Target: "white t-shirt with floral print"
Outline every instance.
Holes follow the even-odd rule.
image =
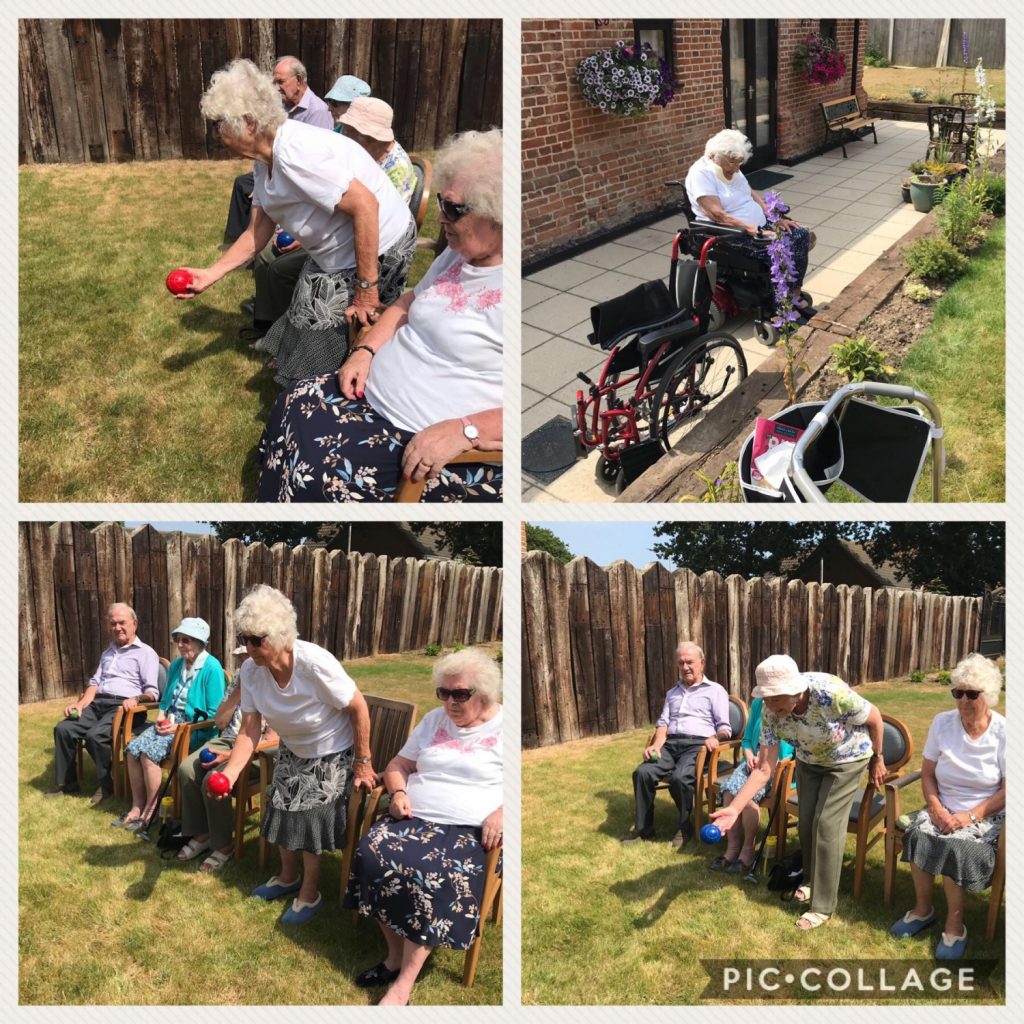
[[[803,715],[778,716],[772,713],[766,705],[763,710],[761,745],[770,746],[784,739],[793,745],[796,759],[807,763],[825,766],[867,759],[874,753],[866,724],[872,705],[838,677],[824,673],[802,673],[803,678],[809,683],[809,703]]]
[[[479,827],[487,817],[503,803],[502,746],[503,712],[501,708],[490,720],[469,728],[456,727],[442,707],[428,711],[398,755],[416,763],[416,771],[410,775],[406,787],[413,816],[440,824],[455,824]]]

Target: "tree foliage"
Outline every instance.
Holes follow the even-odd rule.
[[[525,527],[528,550],[539,550],[547,552],[559,560],[562,565],[567,564],[574,556],[564,541],[549,529],[526,523]]]
[[[219,540],[238,539],[247,544],[261,542],[269,546],[279,542],[284,542],[290,547],[295,547],[302,543],[320,527],[320,523],[291,522],[283,521],[245,522],[233,522],[209,521],[209,525]]]
[[[433,535],[452,552],[452,557],[470,564],[489,566],[502,566],[502,524],[491,522],[470,522],[462,523],[440,522],[410,523],[411,530],[419,536],[426,532]]]

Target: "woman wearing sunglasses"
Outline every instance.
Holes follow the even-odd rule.
[[[502,449],[502,137],[497,129],[485,132],[466,132],[448,141],[435,158],[434,171],[442,227],[447,246],[418,285],[383,312],[373,328],[357,340],[337,373],[305,379],[278,399],[263,436],[258,501],[392,501],[401,476],[427,482],[424,501],[495,501],[501,498],[501,467],[477,463],[447,466],[452,457],[471,450],[494,451]]]
[[[384,959],[354,979],[360,987],[390,986],[380,1002],[385,1005],[407,1004],[417,977],[434,947],[466,949],[475,937],[482,894],[485,852],[503,843],[501,673],[496,662],[479,649],[468,648],[441,659],[432,673],[442,707],[426,713],[399,754],[389,763],[382,778],[390,796],[390,818],[380,820],[358,844],[344,904],[377,921],[388,947]]]
[[[977,652],[963,659],[950,676],[956,709],[938,713],[931,724],[923,752],[921,775],[925,808],[917,814],[905,833],[902,860],[910,861],[915,893],[915,906],[891,926],[890,932],[897,937],[915,936],[935,923],[933,904],[935,875],[941,875],[946,902],[945,927],[934,954],[940,959],[959,959],[964,955],[967,939],[963,916],[965,891],[981,891],[989,886],[996,862],[996,843],[1005,818],[1006,774],[1006,719],[995,710],[1003,684],[999,668]]]
[[[353,784],[370,790],[376,781],[369,751],[370,722],[366,702],[355,684],[332,654],[319,646],[298,639],[296,609],[282,592],[260,583],[245,596],[234,613],[235,626],[249,656],[240,669],[242,722],[231,755],[221,769],[232,785],[246,769],[261,734],[261,715],[281,739],[260,833],[279,848],[281,866],[278,874],[252,891],[252,896],[266,900],[294,896],[280,920],[285,924],[304,924],[324,908],[318,884],[322,852],[344,846],[348,797]]]
[[[291,234],[308,254],[288,309],[253,347],[274,357],[277,382],[286,387],[314,373],[333,372],[348,350],[349,324],[355,328],[375,321],[379,304],[392,302],[401,295],[415,251],[416,228],[411,213],[383,171],[361,146],[335,132],[288,118],[273,78],[250,61],[239,59],[214,73],[200,104],[202,114],[213,123],[224,146],[233,156],[253,161],[254,182],[251,219],[247,228],[220,258],[208,268],[188,268],[193,284],[185,299],[206,290],[231,271],[245,267],[273,238],[276,223]]]

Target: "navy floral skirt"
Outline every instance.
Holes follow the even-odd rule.
[[[263,502],[393,502],[401,472],[401,459],[405,447],[415,434],[398,428],[374,410],[365,399],[349,401],[340,391],[335,372],[303,380],[278,397],[260,443],[261,470],[256,500]],[[426,502],[477,502],[501,500],[502,466],[470,463],[446,468],[437,479],[428,482],[422,500]]]
[[[355,854],[344,905],[378,921],[406,939],[424,946],[466,949],[475,939],[483,891],[486,853],[480,843],[481,829],[464,825],[442,825],[416,818],[396,820],[386,816],[359,842]]]

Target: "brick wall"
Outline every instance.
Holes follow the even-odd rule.
[[[678,19],[673,23],[674,73],[681,86],[668,106],[635,119],[604,114],[587,105],[575,83],[575,67],[588,54],[634,37],[632,19],[613,19],[598,28],[593,19],[522,21],[522,244],[524,261],[609,230],[666,205],[673,198],[662,182],[684,177],[689,165],[701,155],[706,140],[725,125],[720,19]],[[849,76],[829,87],[799,81],[792,69],[792,51],[818,23],[779,20],[778,157],[785,160],[805,154],[821,143],[820,101],[849,93]],[[853,20],[838,21],[839,48],[852,55]],[[866,35],[866,23],[862,23],[861,53]],[[858,94],[865,100],[858,76]]]

